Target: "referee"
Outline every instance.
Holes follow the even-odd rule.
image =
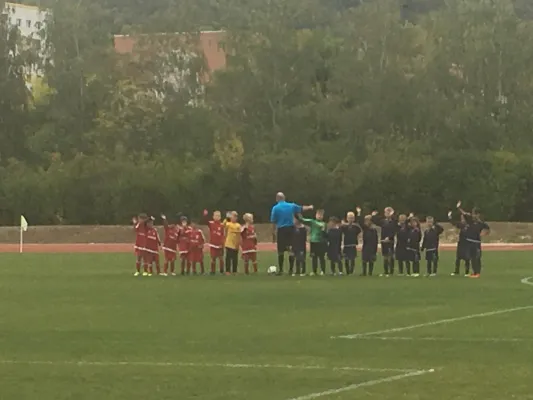
[[[285,195],[281,192],[277,192],[276,199],[277,204],[271,209],[271,222],[273,225],[273,238],[275,239],[277,246],[279,271],[279,275],[283,274],[284,261],[285,257],[285,252],[290,250],[292,243],[292,236],[294,229],[294,216],[302,212],[303,211],[312,210],[314,206],[301,206],[294,203],[286,202]]]

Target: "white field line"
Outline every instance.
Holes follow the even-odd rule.
[[[521,283],[533,286],[533,282],[532,281],[533,277],[526,277],[528,278],[523,278],[521,281]]]
[[[467,338],[437,337],[409,337],[387,336],[362,336],[355,339],[361,340],[394,341],[423,341],[446,342],[465,342],[469,343],[482,342],[489,342],[493,343],[502,342],[522,342],[533,341],[533,338]]]
[[[326,396],[338,394],[344,392],[355,390],[360,388],[373,386],[384,383],[388,383],[401,380],[412,377],[417,376],[423,375],[429,373],[434,372],[434,370],[420,370],[398,375],[396,375],[384,378],[373,380],[368,381],[347,386],[335,389],[327,390],[326,391],[313,393],[289,399],[290,400],[310,400]]]
[[[414,369],[376,368],[341,366],[341,367],[314,365],[267,364],[245,364],[223,363],[203,363],[181,362],[160,362],[126,361],[63,361],[59,360],[55,361],[17,360],[0,360],[0,365],[25,365],[74,366],[132,366],[155,367],[192,367],[207,368],[211,367],[216,368],[253,369],[276,369],[309,370],[349,371],[380,372],[398,372],[411,373],[419,370]]]
[[[524,310],[533,309],[533,305],[529,306],[525,306],[482,313],[469,315],[461,317],[452,318],[439,320],[430,322],[407,326],[376,331],[363,333],[344,335],[330,337],[332,338],[351,339],[355,339],[368,336],[385,334],[404,331],[411,330],[423,327],[446,324],[467,320],[514,312]]]

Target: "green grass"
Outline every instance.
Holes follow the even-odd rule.
[[[485,271],[481,280],[450,277],[453,253],[444,253],[441,262],[441,275],[435,279],[334,277],[283,278],[267,276],[263,271],[274,261],[272,254],[261,254],[261,276],[214,277],[133,278],[131,256],[116,254],[24,255],[0,254],[0,399],[17,400],[105,400],[190,399],[213,400],[286,400],[313,393],[402,374],[394,371],[338,370],[333,367],[355,367],[383,369],[437,369],[432,373],[320,397],[326,400],[444,399],[471,400],[533,399],[531,388],[533,365],[533,309],[383,334],[391,340],[368,339],[330,339],[331,336],[376,331],[503,309],[533,305],[533,286],[521,284],[520,279],[533,275],[532,254],[527,252],[487,252],[484,259]],[[263,365],[319,366],[323,369],[271,368]],[[251,364],[258,367],[232,368],[212,364]],[[516,339],[521,341],[484,341],[491,338]]]

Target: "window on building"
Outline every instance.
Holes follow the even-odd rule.
[[[26,20],[26,24],[27,28],[31,28],[32,24],[32,21],[30,20]]]
[[[19,28],[21,26],[22,20],[21,19],[17,19],[16,22],[16,24]]]

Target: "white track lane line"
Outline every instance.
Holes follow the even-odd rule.
[[[521,283],[533,286],[533,277],[526,277],[528,278],[523,278],[521,281]]]
[[[533,338],[471,338],[433,337],[410,337],[388,336],[362,336],[354,339],[362,340],[391,341],[423,341],[446,342],[464,342],[468,343],[485,342],[497,343],[498,342],[524,342],[533,341]]]
[[[507,309],[499,310],[477,314],[473,314],[465,316],[434,321],[430,322],[413,325],[370,332],[337,336],[330,337],[334,339],[338,338],[345,339],[356,339],[362,337],[374,335],[379,335],[410,330],[411,330],[423,327],[452,323],[467,320],[514,312],[519,311],[533,309],[533,305],[528,306],[518,307]]]
[[[305,370],[353,371],[376,372],[402,372],[409,373],[419,371],[416,369],[378,368],[372,368],[344,366],[337,367],[333,366],[311,365],[270,364],[252,364],[218,363],[203,363],[181,362],[154,362],[132,361],[63,361],[59,360],[55,361],[19,360],[0,360],[0,365],[38,365],[63,366],[67,365],[76,366],[132,366],[155,367],[190,367],[209,368],[207,367],[220,368],[249,369],[282,369]]]
[[[364,382],[351,385],[335,389],[332,389],[320,392],[313,393],[301,396],[288,399],[289,400],[310,400],[326,396],[338,394],[344,392],[355,390],[360,388],[373,386],[378,385],[384,383],[388,383],[405,379],[412,377],[419,376],[430,373],[435,371],[432,369],[430,370],[421,370],[412,372],[369,381]]]

